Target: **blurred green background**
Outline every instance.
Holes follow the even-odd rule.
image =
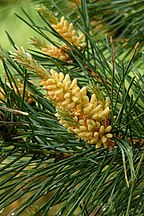
[[[34,20],[38,19],[40,21],[37,14],[35,10],[35,3],[33,3],[29,0],[0,0],[0,43],[3,48],[7,50],[11,49],[11,46],[8,40],[7,36],[5,32],[6,31],[10,34],[13,39],[18,46],[22,46],[27,47],[29,46],[28,42],[28,38],[30,38],[35,32],[29,27],[20,20],[15,14],[16,13],[21,16],[24,17],[25,17],[23,12],[22,9],[23,8]]]
[[[33,1],[33,4],[31,0],[0,0],[0,46],[4,49],[8,51],[13,49],[12,46],[9,41],[7,36],[6,31],[8,32],[14,41],[19,47],[23,46],[25,49],[29,47],[33,48],[32,47],[29,43],[29,38],[38,34],[34,31],[27,25],[16,16],[15,13],[22,17],[26,20],[26,18],[22,10],[22,7],[29,15],[29,16],[39,24],[43,23],[36,11],[35,8],[37,1]],[[4,73],[3,72],[3,69],[1,61],[0,62],[0,74]]]

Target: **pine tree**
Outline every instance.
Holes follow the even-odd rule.
[[[144,88],[142,31],[143,1],[116,1],[110,0],[72,1],[47,0],[38,2],[36,10],[43,22],[41,27],[23,10],[25,18],[16,15],[38,34],[29,40],[33,48],[26,50],[16,45],[13,38],[7,33],[9,40],[13,47],[13,51],[6,51],[1,48],[1,57],[5,73],[0,80],[0,145],[1,150],[0,181],[1,200],[0,211],[6,215],[7,209],[11,205],[11,211],[8,215],[42,215],[91,216],[95,215],[106,216],[142,216],[144,212],[143,202],[144,188],[143,158],[144,132]]]

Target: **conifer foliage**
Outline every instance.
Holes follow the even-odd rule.
[[[23,9],[25,18],[16,15],[32,29],[37,32],[39,36],[30,38],[30,44],[35,47],[28,50],[16,45],[8,33],[8,37],[13,47],[12,52],[1,49],[1,59],[3,63],[4,73],[0,80],[0,148],[1,152],[0,179],[1,202],[0,209],[5,214],[10,207],[8,214],[13,215],[29,215],[34,216],[38,215],[89,216],[97,215],[104,216],[133,216],[144,215],[143,198],[144,174],[143,170],[144,166],[143,160],[144,154],[143,150],[144,142],[144,107],[143,103],[144,95],[144,83],[142,71],[143,63],[143,53],[138,47],[138,42],[133,46],[130,35],[129,41],[125,46],[125,41],[114,40],[118,33],[109,38],[111,28],[106,32],[109,21],[105,22],[105,12],[97,18],[94,14],[97,4],[106,5],[108,12],[112,11],[111,5],[112,1],[106,0],[94,1],[51,1],[44,1],[36,7],[39,18],[43,20],[43,26],[39,26]],[[122,46],[129,55],[127,59],[123,59]],[[124,15],[130,19],[131,17],[128,13]],[[114,13],[116,22],[118,13]],[[113,10],[116,11],[116,5]]]

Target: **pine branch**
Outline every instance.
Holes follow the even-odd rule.
[[[107,49],[103,40],[98,41],[90,23],[93,10],[89,11],[90,7],[102,2],[109,8],[114,10],[108,2],[98,1],[93,3],[82,0],[81,5],[77,3],[74,8],[77,12],[67,13],[67,17],[63,17],[65,9],[61,10],[62,2],[49,0],[49,10],[43,6],[39,7],[39,14],[44,22],[44,26],[40,26],[25,12],[27,19],[20,18],[41,36],[34,39],[33,43],[37,47],[30,51],[17,47],[12,38],[8,35],[11,43],[15,49],[12,53],[1,50],[1,54],[6,77],[0,79],[0,134],[1,158],[0,177],[1,203],[0,210],[9,206],[16,201],[20,201],[19,206],[11,211],[16,215],[70,215],[140,215],[144,214],[143,203],[143,181],[144,177],[143,170],[143,157],[144,123],[143,100],[144,96],[143,85],[143,77],[141,73],[142,58],[136,58],[136,48],[128,61],[121,60],[112,40]],[[50,18],[41,12],[40,7],[46,12],[50,10]],[[79,19],[70,19],[73,14],[78,14]],[[51,22],[54,15],[56,23]],[[55,11],[59,13],[55,18]],[[105,99],[109,97],[110,103]],[[110,150],[104,147],[110,146]],[[112,18],[117,21],[118,17]],[[110,138],[105,136],[111,134]],[[94,142],[92,140],[95,134]],[[87,124],[88,120],[92,121]]]

